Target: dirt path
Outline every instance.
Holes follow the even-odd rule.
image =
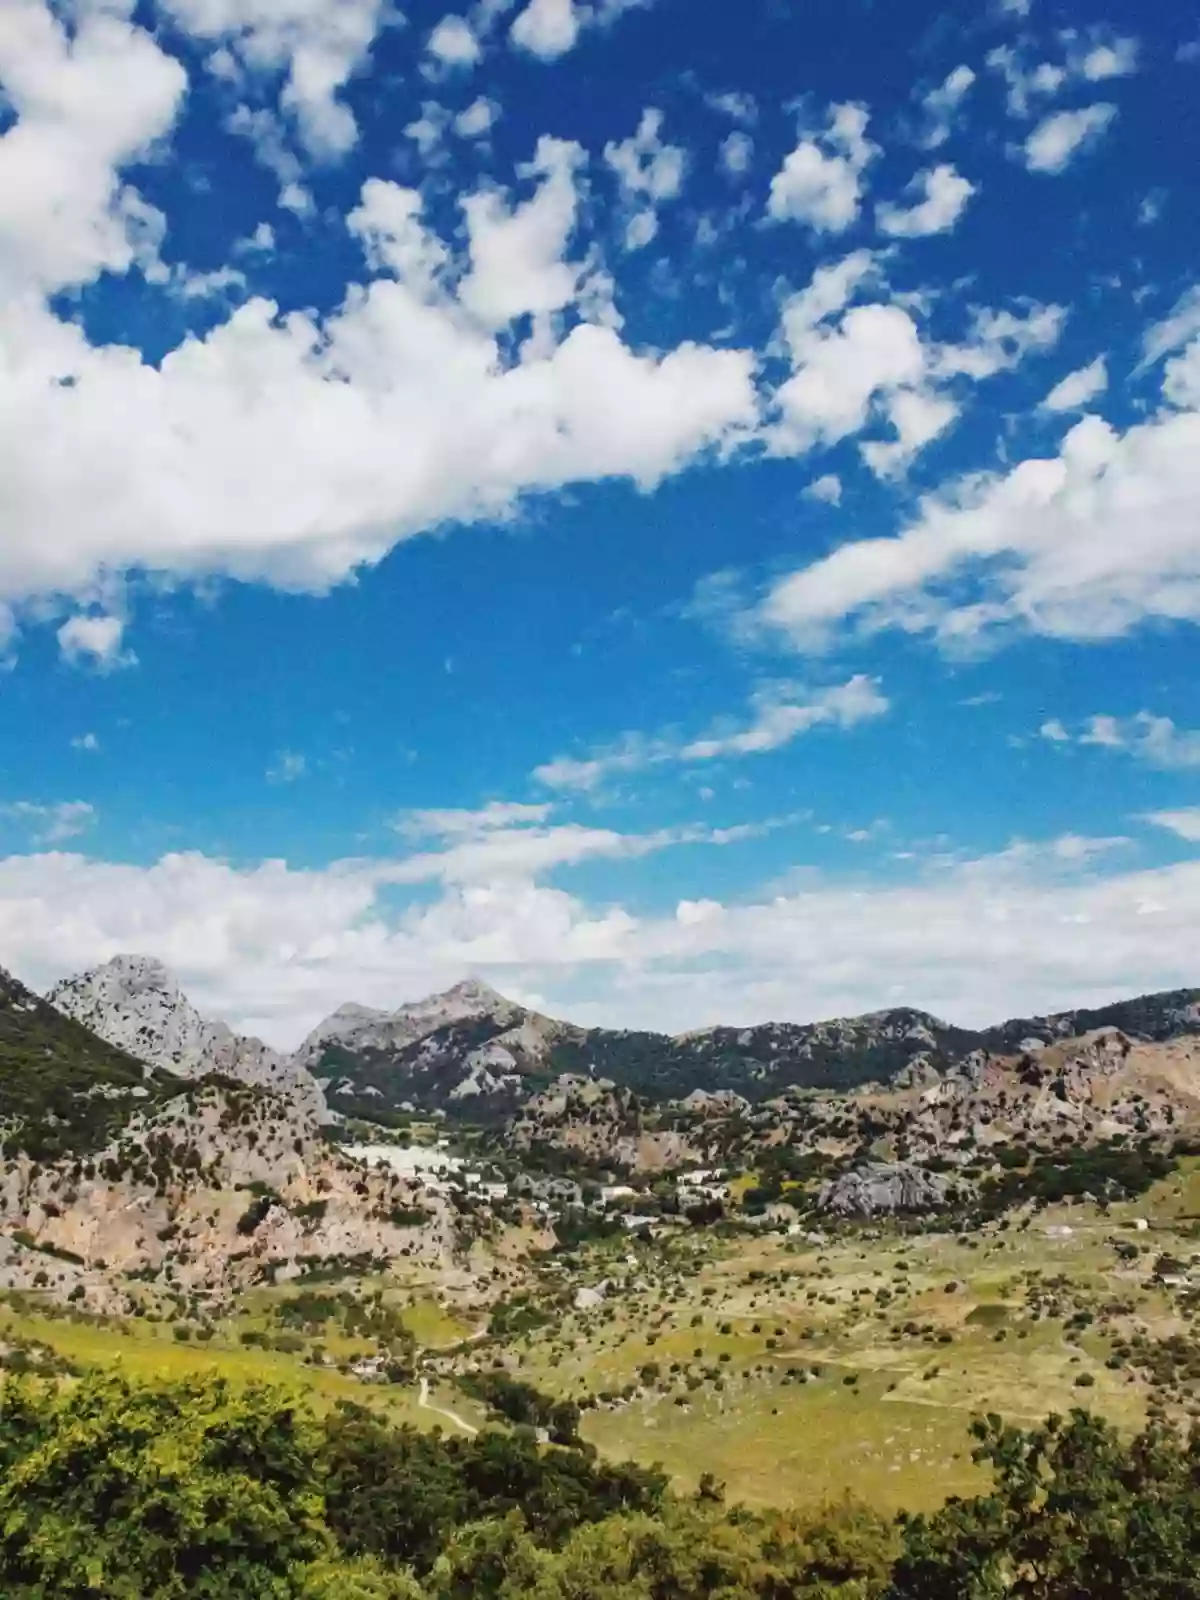
[[[451,1410],[433,1405],[429,1398],[429,1381],[424,1375],[420,1379],[418,1404],[420,1408],[429,1410],[451,1422],[467,1434],[473,1436],[478,1433],[479,1429]]]

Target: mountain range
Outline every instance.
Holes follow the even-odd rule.
[[[158,961],[123,955],[53,989],[45,1000],[0,971],[0,1288],[38,1290],[100,1310],[133,1306],[137,1285],[163,1300],[221,1302],[249,1287],[350,1263],[422,1262],[439,1271],[461,1271],[488,1217],[383,1166],[373,1168],[322,1134],[322,1125],[354,1117],[389,1123],[433,1115],[484,1125],[480,1155],[519,1156],[531,1170],[651,1173],[693,1165],[800,1172],[852,1167],[866,1158],[980,1172],[1008,1151],[1172,1144],[1200,1133],[1200,991],[1179,991],[971,1031],[908,1008],[813,1024],[772,1023],[675,1035],[578,1027],[515,1004],[476,979],[392,1012],[343,1005],[289,1057],[200,1015]]]
[[[159,961],[144,956],[122,955],[53,987],[49,1004],[109,1045],[158,1073],[193,1079],[213,1074],[281,1094],[314,1118],[353,1116],[386,1123],[415,1113],[483,1123],[505,1122],[563,1075],[605,1081],[659,1106],[727,1092],[759,1105],[792,1088],[845,1091],[947,1074],[979,1054],[1007,1056],[1112,1027],[1132,1040],[1151,1042],[1200,1033],[1200,990],[1175,991],[1039,1017],[1012,1019],[982,1030],[959,1027],[919,1010],[902,1008],[808,1024],[770,1022],[744,1028],[715,1027],[674,1036],[642,1031],[584,1028],[520,1006],[477,979],[469,979],[444,992],[388,1011],[347,1003],[322,1022],[290,1057],[200,1016]]]

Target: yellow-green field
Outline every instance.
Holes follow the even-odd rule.
[[[345,1284],[398,1310],[422,1353],[429,1388],[367,1383],[310,1359],[316,1346],[342,1364],[371,1353],[371,1340],[330,1326],[288,1351],[244,1345],[241,1336],[279,1334],[279,1305],[302,1290],[293,1285],[256,1291],[203,1342],[176,1340],[171,1324],[138,1318],[111,1325],[0,1305],[0,1339],[38,1339],[78,1366],[121,1364],[131,1374],[174,1375],[215,1369],[235,1381],[268,1381],[292,1388],[323,1408],[348,1398],[424,1428],[479,1427],[488,1414],[453,1383],[456,1372],[498,1364],[550,1396],[584,1402],[582,1435],[609,1456],[660,1464],[685,1488],[709,1472],[725,1483],[729,1497],[761,1504],[824,1502],[850,1493],[886,1511],[927,1508],[984,1482],[971,1459],[970,1418],[985,1410],[1028,1425],[1079,1403],[1102,1411],[1129,1430],[1144,1422],[1148,1404],[1164,1402],[1139,1363],[1113,1359],[1114,1348],[1139,1333],[1152,1340],[1193,1332],[1186,1283],[1163,1284],[1153,1270],[1161,1255],[1190,1261],[1200,1214],[1200,1160],[1189,1160],[1141,1200],[1103,1210],[1092,1203],[1053,1208],[968,1235],[841,1230],[823,1238],[685,1233],[647,1245],[620,1239],[598,1243],[566,1263],[553,1255],[522,1271],[534,1302],[547,1308],[543,1326],[504,1345],[483,1336],[484,1310],[425,1274]],[[1195,1384],[1186,1375],[1165,1407],[1169,1415],[1200,1414],[1200,1368]],[[598,1306],[571,1310],[577,1288],[606,1280],[610,1290]]]
[[[820,1245],[776,1235],[713,1244],[683,1277],[655,1264],[655,1247],[637,1247],[637,1267],[626,1266],[626,1241],[590,1265],[592,1280],[610,1273],[617,1286],[600,1309],[566,1313],[554,1326],[515,1342],[506,1363],[516,1375],[557,1397],[602,1396],[599,1406],[585,1411],[582,1433],[606,1453],[661,1464],[686,1486],[708,1471],[724,1481],[731,1497],[759,1503],[824,1501],[850,1492],[886,1510],[927,1507],[980,1486],[967,1427],[972,1416],[989,1410],[1026,1425],[1079,1404],[1098,1409],[1131,1430],[1144,1422],[1151,1391],[1139,1372],[1105,1365],[1114,1338],[1138,1329],[1155,1338],[1189,1328],[1174,1294],[1151,1279],[1158,1254],[1191,1255],[1190,1218],[1200,1212],[1200,1162],[1190,1161],[1146,1197],[1103,1214],[1095,1205],[1062,1206],[974,1235],[842,1235]],[[1111,1240],[1137,1241],[1142,1251],[1132,1263],[1119,1260]],[[1068,1327],[1078,1312],[1094,1320]]]

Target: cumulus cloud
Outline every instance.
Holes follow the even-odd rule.
[[[217,47],[216,70],[227,73],[231,60],[245,74],[284,74],[280,103],[294,118],[308,151],[321,159],[341,158],[357,142],[358,130],[351,110],[339,96],[352,74],[364,64],[376,35],[391,11],[386,0],[270,0],[160,0],[160,4],[180,29]]]
[[[1138,41],[1099,26],[1086,29],[1065,29],[1058,34],[1058,60],[1037,59],[1031,35],[1017,43],[998,46],[987,57],[987,65],[1004,77],[1007,89],[1007,108],[1010,116],[1023,120],[1040,114],[1055,97],[1071,87],[1079,88],[1129,75],[1137,70],[1139,58]]]
[[[656,236],[658,227],[658,208],[664,203],[677,198],[681,192],[687,162],[686,153],[682,147],[665,143],[662,139],[663,112],[655,108],[646,108],[634,135],[624,140],[608,142],[604,151],[605,161],[617,177],[624,206],[634,209],[626,230],[626,248],[633,250],[644,247]]]
[[[775,222],[792,221],[804,223],[818,233],[842,234],[857,220],[861,206],[864,170],[878,153],[878,147],[865,137],[869,116],[865,106],[849,103],[832,106],[827,127],[822,133],[802,138],[771,182],[767,213]]]
[[[1082,77],[1091,82],[1098,82],[1131,74],[1137,71],[1139,55],[1138,41],[1129,37],[1118,37],[1107,43],[1096,43],[1085,47],[1079,62],[1079,70]]]
[[[1086,417],[1069,430],[1056,456],[1025,460],[998,472],[976,475],[924,498],[917,519],[897,537],[853,541],[775,584],[762,606],[758,620],[802,643],[841,625],[932,633],[943,645],[955,647],[1028,631],[1077,640],[1116,638],[1151,618],[1178,621],[1200,619],[1200,532],[1194,511],[1200,494],[1200,410],[1166,407],[1121,433],[1097,416]]]
[[[594,0],[589,4],[581,0],[529,0],[510,28],[510,40],[514,47],[546,61],[553,61],[572,50],[578,42],[585,28],[595,25],[603,26],[614,22],[625,12],[650,4],[653,0]],[[506,9],[511,0],[500,0],[499,6],[490,9]],[[488,0],[483,0],[484,7],[488,10]]]
[[[125,626],[124,619],[114,615],[102,614],[79,614],[68,619],[57,631],[57,639],[63,659],[72,665],[91,665],[102,672],[136,664],[136,656],[130,651],[121,651]]]
[[[1053,412],[1063,412],[1081,410],[1108,388],[1108,377],[1106,360],[1102,355],[1086,366],[1069,373],[1054,386],[1041,403],[1041,410]]]
[[[461,137],[469,139],[479,139],[489,133],[501,116],[501,109],[498,103],[485,97],[479,97],[457,115],[454,121],[454,129]]]
[[[806,498],[835,506],[840,505],[843,492],[843,486],[840,478],[835,474],[825,474],[810,483],[803,492]]]
[[[735,129],[722,142],[719,152],[719,159],[722,170],[732,178],[741,178],[748,173],[752,164],[754,152],[754,142],[752,137],[742,129]]]
[[[961,176],[951,164],[942,164],[918,174],[906,192],[913,195],[913,202],[908,208],[891,202],[880,203],[876,209],[877,224],[882,232],[890,237],[911,238],[947,232],[953,229],[977,189],[970,181]]]
[[[790,681],[762,683],[751,694],[749,723],[721,723],[703,736],[688,740],[674,734],[653,737],[630,731],[610,746],[583,757],[561,756],[535,769],[534,777],[553,789],[590,791],[610,777],[671,763],[691,763],[770,752],[823,725],[847,729],[886,713],[891,706],[876,680],[859,674],[843,684],[816,691]]]
[[[977,79],[976,73],[966,64],[961,64],[952,70],[943,83],[926,93],[920,101],[928,121],[921,141],[926,149],[936,149],[947,141],[955,127],[960,109]]]
[[[531,0],[515,20],[510,31],[510,39],[515,47],[546,61],[554,60],[572,50],[577,43],[585,18],[583,9],[572,0]]]
[[[222,575],[320,591],[383,556],[397,540],[445,523],[510,516],[523,497],[591,478],[626,477],[646,489],[707,451],[729,449],[751,434],[759,417],[753,354],[690,343],[643,355],[620,337],[606,281],[575,243],[583,152],[567,142],[544,138],[509,190],[490,182],[460,197],[468,245],[458,250],[428,228],[416,191],[373,178],[347,223],[363,244],[369,275],[329,314],[288,313],[258,295],[154,362],[121,344],[90,345],[84,328],[24,294],[0,297],[0,340],[7,354],[0,394],[0,604],[49,596],[91,598],[98,580],[134,568],[174,582]],[[82,149],[62,169],[73,180],[96,155],[107,175],[34,210],[12,208],[28,184],[0,182],[0,232],[11,224],[33,252],[0,251],[45,287],[86,280],[101,266],[128,267],[131,247],[108,213],[116,205],[127,222],[133,202],[113,171],[170,125],[183,83],[182,71],[144,33],[89,10],[68,54],[63,32],[33,0],[24,0],[36,49],[15,38],[9,10],[0,24],[0,50],[74,89],[52,103]],[[190,24],[215,36],[234,26],[244,54],[274,59],[284,45],[259,11],[188,0]],[[0,139],[0,161],[20,157],[49,114],[45,94],[34,102],[13,73],[16,122]],[[116,660],[117,621],[71,620],[62,639],[69,654]],[[513,321],[531,315],[536,336],[516,347],[507,335]],[[106,143],[90,130],[94,102],[111,132]],[[289,0],[277,18],[300,14]]]
[[[103,271],[123,272],[139,259],[151,264],[166,221],[118,174],[172,128],[186,89],[185,70],[143,30],[132,25],[116,7],[81,7],[70,31],[43,0],[7,0],[0,14],[0,76],[7,108],[16,116],[0,137],[0,298],[16,308],[23,293],[44,293],[90,281]]]
[[[434,900],[395,908],[395,879],[404,862],[350,860],[307,872],[277,861],[241,868],[197,854],[171,855],[146,868],[53,853],[0,860],[0,963],[38,987],[124,950],[147,949],[168,962],[201,1009],[288,1048],[346,999],[390,1007],[477,972],[508,991],[540,994],[548,1009],[590,1023],[680,1030],[707,1024],[846,1015],[891,1004],[922,1006],[970,1025],[1187,984],[1200,903],[1200,862],[1191,859],[1158,870],[1108,870],[1112,842],[1067,837],[1038,844],[1022,841],[991,857],[938,859],[882,887],[847,884],[810,870],[800,888],[727,902],[700,893],[663,915],[636,914],[617,900],[598,907],[530,875],[446,882]]]
[[[461,15],[449,14],[438,22],[430,34],[427,43],[427,51],[441,67],[452,70],[469,68],[477,64],[482,56],[482,47],[469,21]]]
[[[1028,137],[1023,148],[1025,163],[1030,172],[1057,176],[1065,171],[1077,154],[1096,144],[1117,116],[1117,108],[1110,104],[1096,104],[1079,110],[1054,113],[1041,121]]]
[[[1057,338],[1063,315],[1060,308],[1033,306],[1024,314],[978,307],[962,344],[942,344],[924,339],[913,303],[878,302],[883,290],[880,259],[864,250],[818,268],[808,287],[784,300],[780,330],[794,370],[774,394],[779,416],[771,441],[777,453],[795,453],[832,445],[881,423],[891,430],[891,437],[867,440],[860,448],[864,461],[880,477],[901,472],[915,455],[954,422],[961,408],[950,387],[963,378],[980,381],[1019,364],[1030,352],[1046,348]],[[869,293],[876,298],[868,305],[851,304]]]

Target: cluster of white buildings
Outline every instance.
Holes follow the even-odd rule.
[[[382,1164],[401,1177],[435,1194],[466,1193],[493,1204],[511,1198],[526,1200],[538,1212],[549,1217],[565,1208],[583,1204],[583,1186],[573,1179],[519,1175],[513,1182],[485,1178],[481,1171],[468,1168],[463,1158],[451,1153],[448,1140],[439,1140],[437,1146],[377,1144],[346,1145],[346,1154],[373,1167]],[[730,1192],[724,1173],[718,1169],[702,1169],[678,1175],[674,1190],[681,1210],[706,1202],[728,1200]],[[637,1200],[640,1191],[628,1183],[612,1183],[599,1187],[599,1205],[607,1211],[618,1210]],[[645,1225],[651,1218],[628,1210],[618,1218],[630,1231]]]

